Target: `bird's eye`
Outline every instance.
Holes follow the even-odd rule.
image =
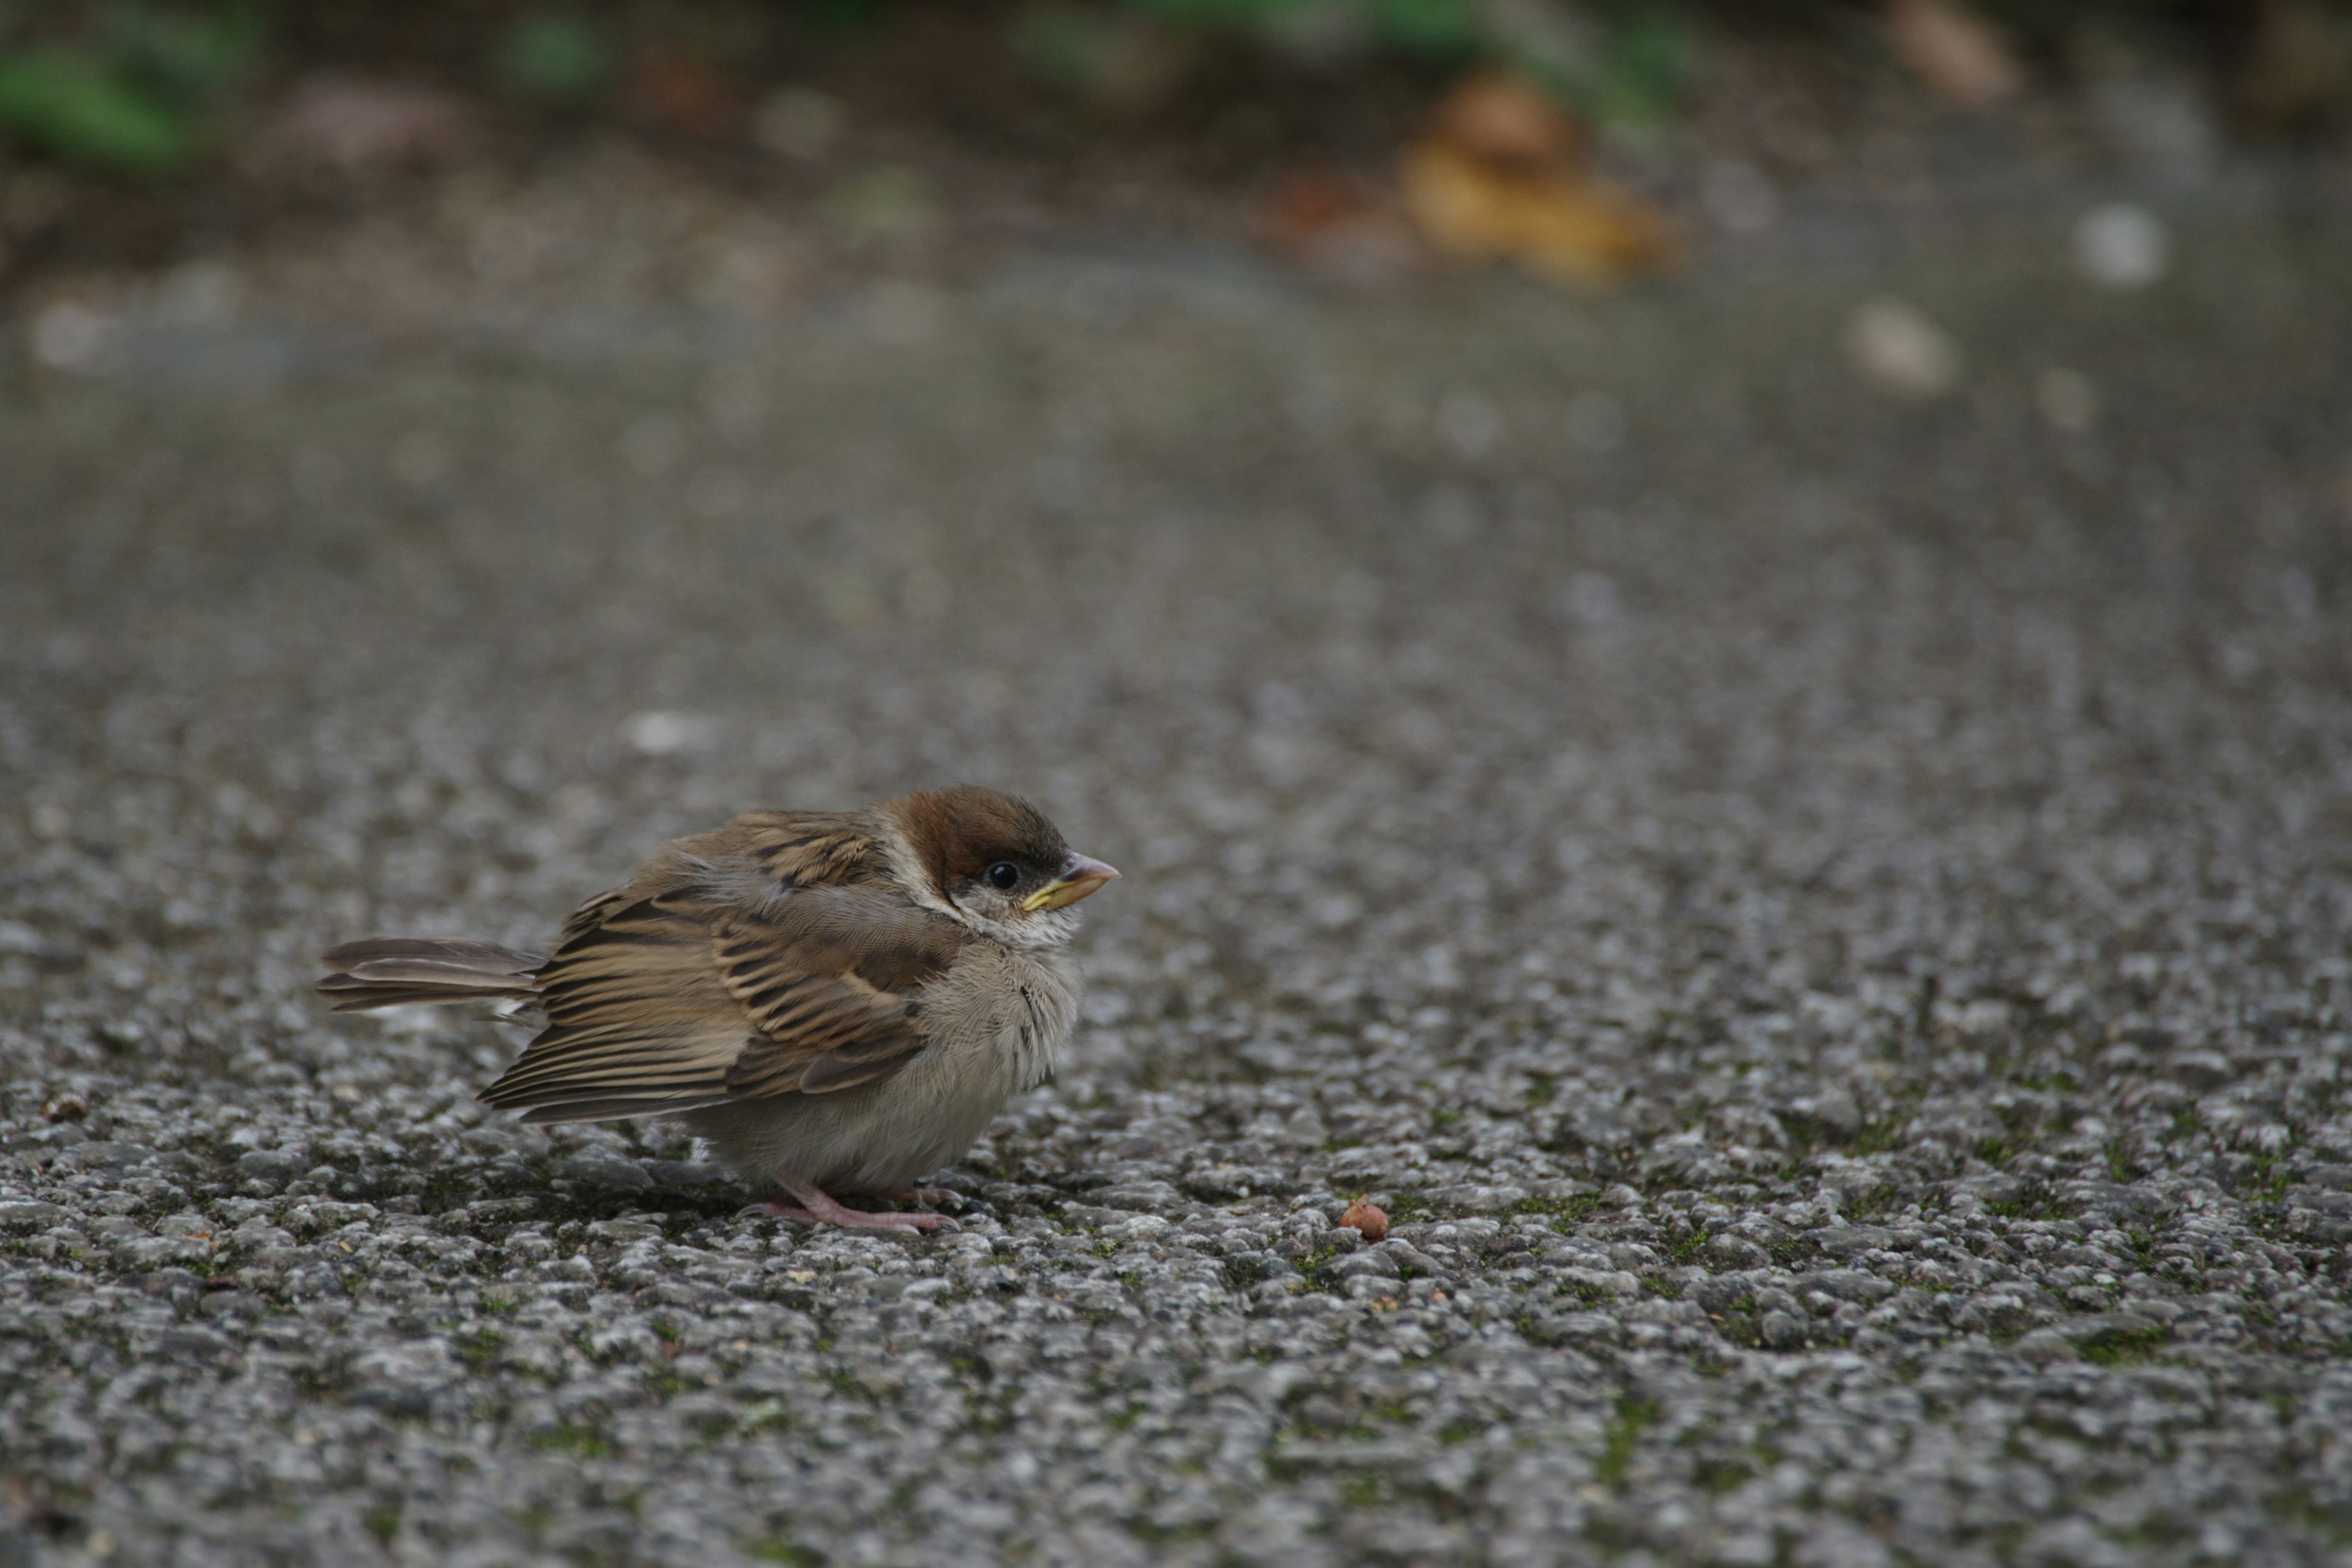
[[[999,890],[1010,891],[1020,880],[1020,870],[1013,862],[1001,861],[989,866],[984,874],[986,879]]]

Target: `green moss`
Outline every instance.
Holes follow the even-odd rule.
[[[781,1402],[772,1399],[762,1399],[745,1405],[738,1415],[739,1431],[747,1436],[768,1431],[788,1430],[792,1425],[791,1413]]]
[[[1703,1227],[1696,1226],[1679,1238],[1666,1245],[1665,1260],[1671,1266],[1680,1267],[1695,1263],[1709,1239],[1708,1234]]]
[[[1712,1317],[1718,1331],[1727,1341],[1737,1346],[1751,1349],[1760,1346],[1759,1314],[1753,1296],[1743,1296]]]
[[[1659,1419],[1660,1408],[1656,1402],[1627,1394],[1619,1398],[1616,1413],[1605,1431],[1601,1451],[1595,1460],[1596,1478],[1613,1489],[1622,1487],[1643,1430]]]
[[[1514,1212],[1550,1215],[1551,1229],[1567,1235],[1576,1226],[1589,1220],[1601,1205],[1598,1194],[1580,1194],[1559,1198],[1530,1197],[1517,1205]]]
[[[478,1374],[487,1372],[496,1359],[504,1343],[504,1336],[494,1330],[481,1329],[453,1335],[453,1346],[460,1360]]]
[[[1748,1480],[1754,1473],[1748,1466],[1739,1461],[1710,1458],[1698,1460],[1694,1468],[1694,1481],[1702,1490],[1717,1495],[1736,1489]]]
[[[1410,1192],[1400,1192],[1389,1195],[1381,1205],[1393,1223],[1404,1221],[1412,1217],[1430,1212],[1430,1205],[1425,1198],[1417,1194]]]
[[[613,1450],[609,1439],[593,1428],[567,1422],[546,1430],[531,1434],[528,1439],[529,1445],[536,1450],[567,1454],[579,1458],[601,1458],[609,1457]]]
[[[2250,1201],[2276,1203],[2282,1200],[2290,1177],[2284,1164],[2275,1154],[2265,1153],[2254,1157],[2247,1173],[2239,1184],[2241,1194]]]
[[[1851,1147],[1855,1157],[1895,1152],[1903,1147],[1909,1119],[1907,1115],[1895,1115],[1866,1123],[1853,1137]]]
[[[362,1524],[381,1546],[388,1550],[398,1530],[402,1512],[396,1505],[371,1510],[362,1516]]]
[[[814,1548],[781,1537],[770,1537],[748,1543],[743,1548],[745,1554],[756,1560],[790,1565],[790,1568],[820,1568],[829,1561],[825,1553]]]
[[[2079,1349],[2085,1359],[2102,1365],[2114,1366],[2142,1364],[2154,1360],[2171,1339],[2169,1327],[2154,1325],[2145,1329],[2105,1334],[2082,1344]]]

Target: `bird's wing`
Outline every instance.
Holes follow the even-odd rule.
[[[954,960],[962,929],[908,904],[879,881],[873,846],[850,819],[824,814],[759,813],[673,846],[628,885],[587,902],[572,918],[537,982],[549,1025],[482,1098],[541,1123],[672,1111],[792,1091],[822,1092],[888,1075],[923,1047],[917,989]]]
[[[728,1074],[727,1085],[734,1098],[754,1098],[788,1092],[824,1093],[895,1074],[925,1047],[927,1037],[919,994],[928,983],[947,971],[971,937],[961,928],[884,889],[859,887],[804,890],[787,900],[772,913],[736,914],[719,925],[715,948],[723,981],[757,1031]]]
[[[688,894],[676,891],[629,900],[609,894],[583,908],[539,977],[539,994],[549,1023],[481,1099],[536,1122],[593,1120],[690,1109],[727,1100],[726,1075],[749,1033],[742,1009],[728,992],[712,960],[710,913]]]

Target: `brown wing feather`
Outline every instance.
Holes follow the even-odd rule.
[[[448,940],[387,938],[348,942],[329,950],[321,958],[331,972],[318,983],[318,989],[331,999],[337,1013],[403,1005],[528,998],[535,993],[540,957],[492,943]]]
[[[675,842],[626,885],[586,902],[567,922],[556,951],[536,977],[549,1025],[482,1098],[539,1121],[588,1120],[690,1109],[743,1098],[842,1088],[894,1072],[923,1047],[914,991],[953,961],[961,929],[907,904],[887,889],[880,850],[850,816],[765,811],[747,815],[713,832]]]
[[[825,1092],[887,1077],[913,1058],[926,1044],[919,994],[921,987],[950,966],[967,938],[959,927],[878,889],[853,888],[806,889],[787,900],[773,915],[736,915],[719,928],[714,948],[724,981],[758,1031],[728,1076],[736,1099],[791,1092]]]
[[[540,995],[549,1024],[482,1097],[488,1103],[521,1110],[531,1121],[596,1119],[720,1103],[729,1098],[725,1077],[747,1034],[746,1021],[709,961],[709,914],[688,898],[674,894],[628,901],[598,900],[599,921],[574,926],[540,976]]]

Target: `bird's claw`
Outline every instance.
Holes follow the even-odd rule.
[[[923,1231],[961,1228],[949,1217],[927,1213],[860,1211],[832,1203],[823,1210],[776,1201],[754,1203],[739,1211],[738,1218],[782,1219],[814,1225],[825,1224],[857,1229]]]

